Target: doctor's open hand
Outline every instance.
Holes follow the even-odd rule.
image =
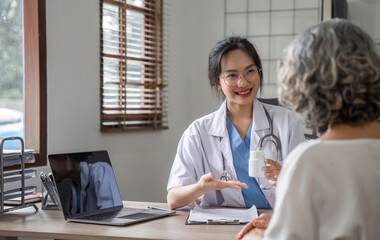
[[[233,188],[239,190],[243,188],[248,188],[247,184],[243,183],[239,181],[225,181],[214,178],[214,177],[213,173],[210,173],[203,175],[198,182],[199,187],[202,188],[206,192],[213,190],[220,190],[226,188]]]
[[[262,169],[265,173],[265,177],[269,182],[271,185],[276,186],[278,177],[282,167],[278,162],[270,159],[265,159],[265,163],[268,164],[267,166],[262,168]]]
[[[209,173],[202,176],[197,183],[184,186],[180,186],[174,187],[169,190],[167,197],[168,205],[171,210],[177,208],[182,207],[196,200],[201,197],[207,192],[214,190],[220,190],[226,188],[233,188],[239,190],[243,188],[248,188],[247,184],[236,181],[224,181],[217,179],[215,179],[213,173]]]

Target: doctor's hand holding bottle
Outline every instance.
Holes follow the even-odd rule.
[[[265,178],[272,186],[276,186],[277,182],[277,179],[282,167],[278,162],[271,159],[265,159],[265,154],[261,147],[259,150],[250,151],[250,155],[248,167],[249,176],[255,178],[261,178],[265,177]],[[271,186],[267,188],[260,184],[260,188],[263,190],[267,190],[271,188]]]
[[[280,173],[282,167],[278,162],[271,159],[265,159],[265,163],[267,164],[269,164],[261,169],[265,172],[264,173],[265,177],[269,182],[271,185],[276,186],[279,173]]]

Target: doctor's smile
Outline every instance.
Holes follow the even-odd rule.
[[[252,88],[246,91],[242,91],[238,92],[240,91],[235,91],[236,94],[242,97],[246,97],[249,96],[252,90]]]

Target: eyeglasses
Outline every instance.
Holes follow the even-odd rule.
[[[243,75],[246,81],[251,83],[259,77],[259,73],[261,70],[261,69],[255,66],[251,66],[253,67],[249,67],[243,74],[239,74],[239,73],[234,71],[225,73],[223,76],[220,76],[224,81],[226,85],[230,87],[237,86],[239,78],[240,79],[241,79],[241,75]]]

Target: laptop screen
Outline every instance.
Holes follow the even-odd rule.
[[[56,184],[62,208],[65,218],[69,218],[101,212],[105,209],[112,208],[122,208],[123,204],[117,184],[116,180],[107,151],[95,151],[91,152],[71,153],[49,155],[48,158]]]

